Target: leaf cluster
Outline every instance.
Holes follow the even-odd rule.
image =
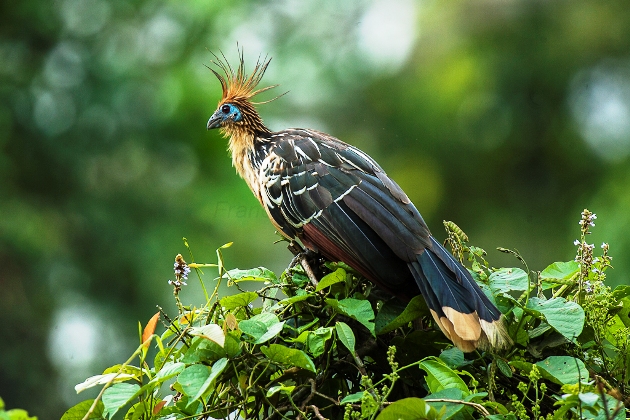
[[[184,306],[177,297],[188,272],[180,255],[176,261],[176,280],[172,283],[179,311],[173,319],[160,310],[140,332],[140,344],[130,359],[76,385],[77,392],[102,384],[100,396],[71,407],[61,419],[207,419],[211,418],[344,419],[467,419],[484,417],[494,419],[560,419],[583,418],[624,419],[630,380],[629,339],[630,287],[621,286],[611,291],[605,284],[605,272],[612,262],[606,245],[600,257],[589,256],[583,229],[575,261],[553,263],[540,272],[530,270],[518,251],[499,249],[514,255],[523,267],[491,268],[482,249],[467,245],[467,236],[452,223],[446,225],[455,256],[468,263],[477,282],[504,314],[514,346],[502,353],[482,352],[464,354],[445,339],[435,327],[421,296],[405,303],[383,296],[348,265],[301,257],[279,276],[264,268],[225,270],[220,247],[217,264],[186,264],[198,273],[208,300],[203,307]],[[218,276],[211,280],[215,290],[208,295],[201,268],[218,268]],[[229,295],[218,292],[222,283],[227,283]],[[164,330],[156,335],[158,318],[162,319]]]

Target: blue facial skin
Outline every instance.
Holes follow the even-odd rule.
[[[235,106],[231,104],[223,104],[216,110],[209,120],[207,124],[207,129],[211,129],[220,127],[224,122],[229,120],[237,122],[242,120],[242,115],[239,109]]]

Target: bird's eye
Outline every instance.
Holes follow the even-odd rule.
[[[224,105],[221,107],[221,111],[226,114],[230,112],[231,108],[229,105]]]

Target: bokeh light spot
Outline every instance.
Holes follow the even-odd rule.
[[[34,112],[34,119],[37,126],[44,132],[52,136],[58,135],[68,130],[74,124],[76,113],[76,107],[74,101],[70,95],[62,92],[58,92],[42,91],[36,98]]]
[[[44,69],[44,75],[49,83],[53,86],[63,88],[73,87],[79,85],[84,79],[85,73],[81,57],[77,49],[75,44],[68,42],[61,42],[53,49],[47,58]]]
[[[578,73],[572,81],[569,101],[573,117],[580,133],[588,145],[601,157],[610,161],[619,161],[630,155],[630,67],[626,65],[619,65],[612,63],[605,63],[594,68]]]
[[[102,29],[109,19],[111,12],[111,8],[108,2],[104,0],[65,0],[62,5],[60,10],[62,19],[67,30],[77,35],[84,36],[95,34]]]
[[[412,50],[417,33],[417,16],[416,3],[411,0],[377,0],[367,11],[361,20],[359,28],[359,45],[366,54],[369,61],[383,71],[394,72],[406,62]]]

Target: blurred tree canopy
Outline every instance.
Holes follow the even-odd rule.
[[[325,131],[368,152],[402,185],[440,239],[442,219],[456,221],[470,236],[472,243],[489,250],[499,246],[518,248],[533,270],[572,257],[580,211],[587,206],[600,216],[593,243],[610,242],[615,270],[610,275],[611,284],[628,283],[630,240],[630,13],[626,1],[544,1],[422,2],[410,0],[344,1],[176,1],[38,0],[0,4],[0,344],[0,393],[9,408],[20,406],[43,419],[56,417],[77,400],[72,386],[129,352],[129,345],[111,337],[136,334],[136,320],[146,321],[168,299],[173,257],[184,250],[182,237],[187,237],[197,260],[213,260],[214,248],[233,240],[235,244],[226,255],[229,267],[267,266],[279,273],[291,259],[283,244],[271,245],[277,238],[259,205],[231,167],[223,138],[204,129],[220,95],[220,85],[204,65],[211,65],[211,52],[223,51],[233,62],[238,41],[251,68],[260,54],[274,57],[264,81],[290,93],[260,109],[271,129],[304,126]],[[489,262],[500,266],[509,256],[491,252]],[[194,286],[184,293],[200,293]]]

